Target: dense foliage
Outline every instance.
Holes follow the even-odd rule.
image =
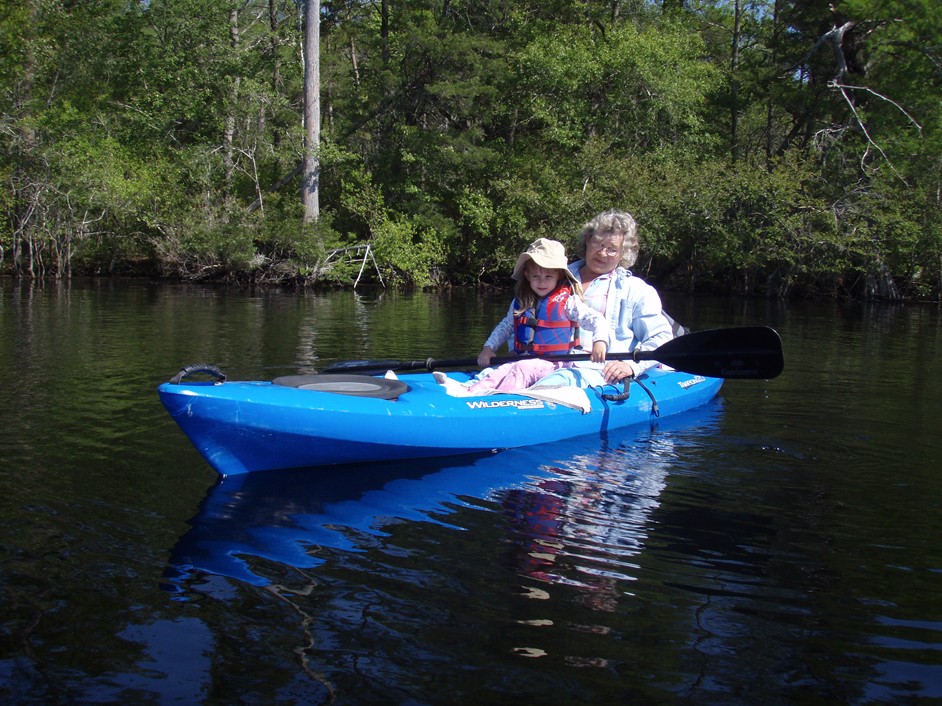
[[[359,276],[413,286],[505,282],[517,252],[536,236],[551,236],[572,244],[582,222],[608,207],[630,210],[640,223],[644,253],[637,269],[663,288],[708,289],[782,296],[811,294],[897,298],[938,298],[942,289],[942,7],[932,0],[683,0],[489,0],[339,0],[322,2],[320,61],[320,218],[305,225],[299,191],[303,153],[304,3],[294,0],[26,0],[0,4],[0,269],[21,277],[63,276],[73,272],[154,272],[169,276],[269,281],[353,283]]]

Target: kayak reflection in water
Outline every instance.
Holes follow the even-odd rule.
[[[501,456],[490,455],[434,460],[334,466],[329,473],[317,468],[247,474],[224,478],[211,488],[187,531],[172,550],[164,588],[186,601],[191,590],[224,599],[231,594],[230,579],[256,586],[267,586],[280,580],[270,571],[279,567],[306,570],[315,568],[326,562],[326,550],[362,552],[356,538],[386,536],[381,527],[388,522],[405,520],[451,526],[440,518],[454,512],[454,506],[464,504],[458,497],[487,498],[497,489],[521,483],[533,475],[533,465],[502,462]]]

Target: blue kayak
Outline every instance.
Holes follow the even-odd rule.
[[[586,405],[580,408],[523,393],[502,393],[468,397],[451,395],[430,373],[409,373],[392,380],[370,375],[296,375],[268,381],[227,381],[221,373],[212,380],[188,380],[182,374],[157,389],[163,405],[204,458],[223,476],[268,470],[452,456],[541,444],[566,438],[599,434],[690,410],[711,400],[722,387],[723,379],[656,366],[640,376],[639,383],[630,383],[627,399],[612,399],[624,392],[621,386],[585,390]],[[448,372],[448,377],[460,383],[470,379],[470,372]]]

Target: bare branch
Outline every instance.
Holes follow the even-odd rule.
[[[898,109],[921,133],[922,127],[905,109],[896,102],[886,96],[867,87],[842,84],[836,81],[831,81],[829,86],[843,90],[847,89],[863,91],[868,93],[889,103]]]
[[[872,147],[877,150],[890,167],[894,173],[905,185],[910,186],[889,159],[883,150],[872,138],[862,120],[856,108],[844,88],[838,84],[832,82],[832,86],[838,88],[853,113],[858,125]],[[861,166],[863,169],[867,153],[866,151],[861,158]]]

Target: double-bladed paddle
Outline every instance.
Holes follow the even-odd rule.
[[[606,354],[607,360],[631,360],[635,361],[656,360],[680,371],[710,377],[744,379],[770,379],[779,375],[785,366],[780,336],[773,328],[762,326],[747,326],[697,331],[675,338],[653,350]],[[480,367],[476,358],[452,359],[429,359],[407,361],[393,360],[370,360],[348,361],[332,364],[319,372],[325,373],[377,372],[387,370],[432,370],[444,368]],[[587,361],[592,357],[588,354],[575,354],[552,359],[570,361]],[[496,365],[521,360],[520,356],[492,358],[491,364]]]

